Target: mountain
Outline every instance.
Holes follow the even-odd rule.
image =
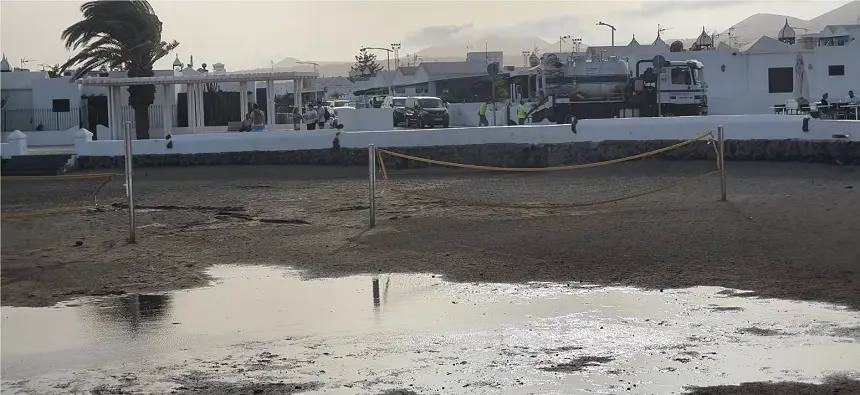
[[[809,21],[810,27],[820,31],[821,30],[828,25],[836,25],[847,24],[851,25],[856,24],[860,24],[860,0],[855,0],[833,10],[819,16]]]
[[[552,48],[558,48],[558,43],[551,44],[544,40],[536,37],[504,37],[493,35],[489,35],[484,37],[474,39],[466,42],[439,44],[431,46],[417,52],[418,55],[428,61],[433,59],[446,58],[457,58],[464,61],[467,52],[482,52],[486,50],[490,52],[503,52],[505,65],[521,65],[522,51],[531,51],[536,48],[542,51],[552,51]],[[568,42],[567,49],[570,45]]]
[[[850,25],[857,24],[860,17],[860,0],[856,0],[811,19],[807,20],[776,14],[762,13],[753,15],[737,23],[722,33],[720,37],[726,37],[731,32],[733,36],[737,37],[738,42],[742,45],[756,40],[762,36],[775,37],[784,25],[787,18],[789,25],[797,29],[798,34],[821,32],[827,25]]]

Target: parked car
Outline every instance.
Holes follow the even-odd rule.
[[[383,102],[381,108],[393,108],[393,126],[399,126],[406,123],[405,118],[404,112],[404,108],[407,98],[408,97],[392,96],[388,96]]]
[[[404,109],[406,124],[407,128],[414,126],[420,128],[427,126],[432,126],[440,125],[447,128],[450,122],[450,116],[446,107],[440,98],[436,97],[421,96],[419,97],[411,97],[407,98]]]

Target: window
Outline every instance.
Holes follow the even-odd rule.
[[[789,93],[793,92],[793,75],[794,71],[793,67],[784,67],[780,68],[768,68],[768,88],[769,93]]]
[[[68,99],[53,99],[52,104],[52,108],[53,112],[70,112],[70,100]]]
[[[844,76],[845,74],[845,70],[844,65],[832,65],[828,66],[828,75],[831,76]]]

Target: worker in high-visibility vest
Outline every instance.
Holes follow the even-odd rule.
[[[519,125],[523,125],[525,124],[526,116],[526,111],[524,105],[524,101],[520,100],[517,111],[518,113],[518,121]]]
[[[489,126],[489,124],[488,120],[486,116],[487,110],[487,106],[490,100],[488,99],[487,99],[483,102],[482,102],[479,108],[479,125],[477,126]]]

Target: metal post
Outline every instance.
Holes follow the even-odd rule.
[[[376,151],[374,144],[370,144],[368,148],[368,156],[369,164],[368,162],[369,174],[369,212],[370,226],[371,228],[375,226],[375,216],[376,218],[375,204],[376,171],[376,162],[377,158]]]
[[[726,183],[725,158],[724,152],[725,148],[725,143],[724,126],[720,124],[717,128],[719,147],[719,154],[718,161],[720,174],[721,196],[721,201],[726,201],[727,190]]]
[[[132,147],[131,122],[126,120],[125,125],[125,170],[126,188],[129,210],[129,243],[136,243],[135,230],[134,192],[133,187],[133,171],[132,162],[133,156]]]

